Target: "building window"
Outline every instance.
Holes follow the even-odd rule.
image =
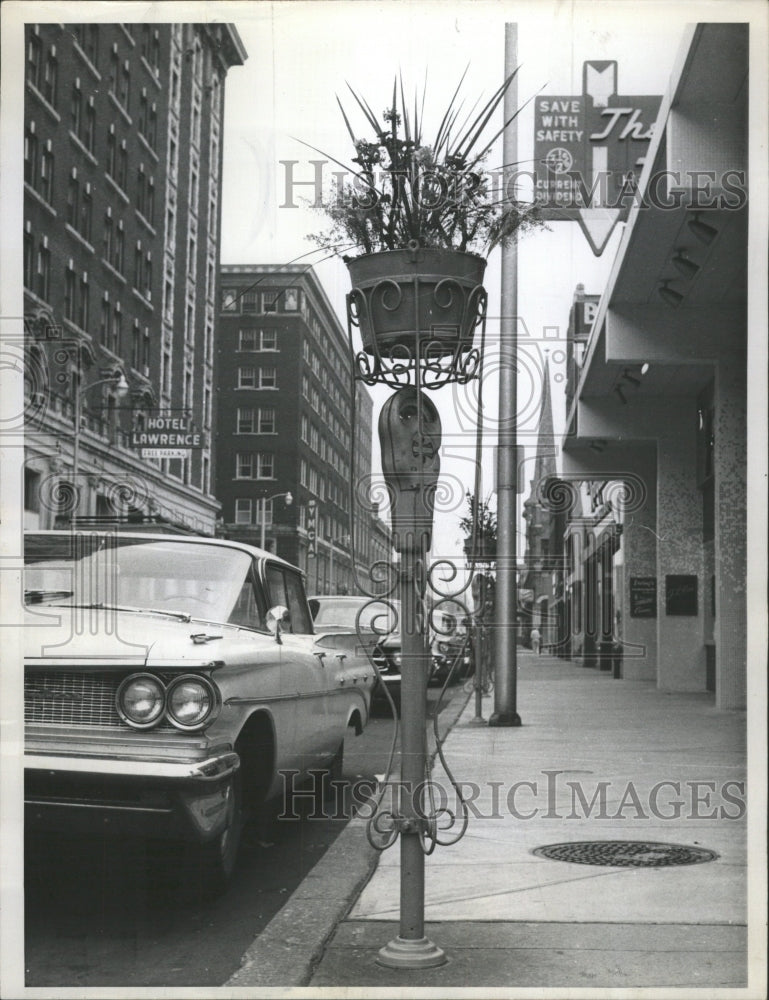
[[[110,55],[109,78],[108,89],[113,95],[117,95],[118,87],[118,80],[120,69],[120,63],[117,48],[117,44],[114,43]]]
[[[122,337],[122,312],[120,302],[116,303],[113,311],[111,337],[111,342],[110,347],[113,353],[119,354]]]
[[[117,171],[115,179],[120,187],[125,190],[127,183],[127,165],[128,161],[127,152],[127,145],[124,139],[120,145],[117,156]]]
[[[261,367],[259,370],[259,389],[272,388],[277,388],[276,373],[276,369],[273,367]]]
[[[123,274],[124,262],[124,246],[125,242],[123,225],[121,220],[118,225],[115,235],[113,266],[119,273]]]
[[[127,112],[130,108],[130,65],[127,60],[123,63],[120,75],[118,99]]]
[[[273,329],[264,329],[260,331],[260,350],[265,351],[273,351],[277,350],[277,331]]]
[[[236,458],[236,479],[250,479],[254,478],[254,457],[252,453],[237,453]]]
[[[286,288],[282,295],[282,311],[287,312],[294,312],[299,310],[299,290],[295,288]]]
[[[240,498],[235,500],[235,524],[251,524],[253,515],[252,510],[252,499]]]
[[[27,49],[27,81],[40,90],[42,58],[42,42],[34,27],[29,35]]]
[[[95,110],[93,98],[91,97],[86,104],[83,121],[83,132],[81,138],[83,143],[90,153],[94,153],[95,131]]]
[[[237,433],[241,434],[254,432],[254,410],[251,408],[238,408],[237,413]]]
[[[38,140],[35,131],[35,125],[32,121],[27,128],[24,145],[24,176],[25,182],[29,183],[32,187],[36,187],[38,176]]]
[[[143,271],[144,259],[141,246],[141,241],[138,241],[135,248],[134,255],[134,288],[138,291],[143,291]]]
[[[54,108],[56,104],[58,79],[58,66],[55,51],[55,49],[51,49],[46,56],[43,80],[42,93],[47,102]]]
[[[243,313],[259,313],[259,292],[253,291],[247,291],[243,293],[241,306]]]
[[[101,304],[100,327],[100,341],[102,345],[107,346],[109,342],[110,331],[111,309],[110,304],[109,295],[106,291]]]
[[[309,443],[309,423],[308,419],[306,415],[301,415],[301,429],[300,433],[302,442]]]
[[[52,142],[48,140],[42,152],[40,160],[40,175],[38,187],[38,191],[48,204],[52,204],[53,194],[54,156],[52,149]]]
[[[80,280],[77,319],[77,323],[81,329],[87,330],[89,325],[89,312],[90,300],[88,278],[87,273],[83,273]]]
[[[237,289],[228,288],[224,288],[221,293],[222,299],[222,311],[227,312],[240,312],[240,307]]]
[[[90,243],[92,228],[92,194],[90,184],[86,184],[82,194],[80,210],[80,214],[79,231],[83,238]]]
[[[238,367],[238,388],[256,388],[256,372],[255,367]]]
[[[98,62],[98,44],[99,32],[98,25],[92,24],[79,24],[71,26],[77,42],[83,52],[95,68]]]
[[[39,297],[44,300],[48,301],[50,290],[50,267],[51,257],[47,237],[43,237],[38,249],[37,270],[37,286],[36,290]]]
[[[67,196],[67,215],[66,220],[69,225],[75,228],[77,227],[79,215],[79,182],[74,171],[69,180]]]
[[[109,130],[107,136],[106,173],[114,179],[116,174],[116,153],[117,145],[116,136],[113,124]]]
[[[71,126],[72,131],[79,137],[81,132],[83,104],[82,91],[81,91],[79,79],[76,79],[73,85],[71,96],[70,108]]]
[[[152,149],[156,149],[157,144],[158,126],[158,121],[157,106],[154,102],[150,105],[147,132],[146,137]]]
[[[25,288],[33,291],[34,285],[34,259],[35,255],[34,250],[34,238],[30,228],[25,228],[23,242],[23,280]],[[29,222],[26,226],[29,227]]]
[[[259,407],[258,432],[264,434],[270,434],[275,433],[276,428],[275,409],[271,407]]]
[[[257,456],[257,479],[263,480],[266,479],[274,479],[274,457],[272,453],[259,452]]]
[[[257,350],[257,329],[239,329],[239,345],[238,350],[243,351],[253,351]]]
[[[64,317],[73,323],[75,319],[75,294],[76,282],[75,273],[71,266],[68,266],[65,271],[64,296]]]
[[[114,250],[114,223],[109,209],[105,215],[103,226],[103,259],[111,263]]]

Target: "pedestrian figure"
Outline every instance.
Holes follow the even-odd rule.
[[[531,630],[531,644],[532,650],[536,655],[540,655],[541,637],[541,633],[536,627]]]

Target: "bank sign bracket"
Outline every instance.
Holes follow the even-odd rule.
[[[641,173],[661,101],[659,96],[618,96],[618,62],[611,60],[595,60],[583,62],[582,95],[538,96],[535,102],[534,149],[536,197],[543,218],[549,221],[578,221],[596,257],[603,252],[617,223],[627,219],[638,177]]]

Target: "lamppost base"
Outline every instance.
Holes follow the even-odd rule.
[[[521,718],[517,712],[495,712],[490,717],[488,723],[488,727],[518,727],[522,726]]]
[[[468,721],[467,725],[475,726],[487,725],[487,721],[481,714]]]
[[[389,968],[402,969],[420,969],[441,966],[447,962],[447,957],[441,949],[427,938],[415,939],[405,939],[398,936],[392,940],[379,951],[376,961],[378,965]]]

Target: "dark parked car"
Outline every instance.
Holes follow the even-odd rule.
[[[234,869],[244,812],[282,793],[283,770],[340,772],[345,736],[364,730],[376,675],[367,660],[336,651],[332,637],[314,632],[301,573],[291,565],[251,546],[225,540],[156,534],[59,531],[26,535],[24,583],[26,611],[25,716],[26,823],[31,827],[134,834],[185,841],[196,846],[196,878],[222,887]]]
[[[322,595],[308,598],[316,631],[343,633],[354,636],[360,646],[365,647],[378,670],[382,681],[397,705],[400,695],[401,669],[401,639],[399,629],[400,602],[395,600],[343,595]],[[381,690],[377,689],[374,697],[387,697]]]

